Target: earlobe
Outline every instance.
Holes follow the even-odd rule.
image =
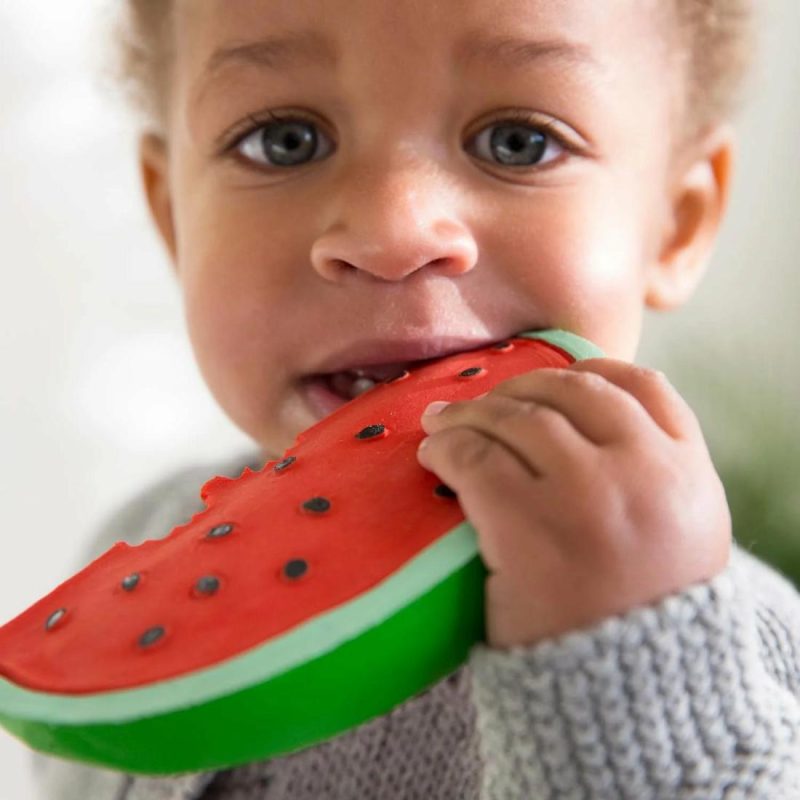
[[[673,181],[666,228],[659,254],[650,268],[646,285],[645,303],[648,307],[659,310],[667,310],[679,307],[692,296],[707,267],[726,208],[729,195],[734,154],[734,135],[732,127],[728,123],[714,127],[693,149],[693,157],[680,166]]]
[[[139,144],[139,167],[147,202],[151,216],[157,227],[169,254],[173,267],[177,265],[176,241],[172,209],[172,203],[168,172],[168,156],[166,143],[162,138],[153,134],[146,134],[141,137]]]

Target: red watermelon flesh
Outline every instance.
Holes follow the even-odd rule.
[[[213,477],[201,489],[207,508],[165,537],[132,547],[122,541],[0,629],[0,674],[18,686],[40,691],[75,695],[136,687],[190,673],[244,652],[370,590],[465,518],[455,495],[417,461],[416,449],[423,436],[419,416],[430,401],[469,399],[482,394],[509,377],[540,367],[565,367],[575,360],[564,350],[540,339],[515,338],[503,343],[430,362],[365,392],[302,434],[280,461],[270,461],[258,472],[246,469],[239,478]]]

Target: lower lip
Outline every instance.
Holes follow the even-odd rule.
[[[340,396],[330,389],[326,379],[322,377],[317,376],[303,380],[303,388],[308,403],[316,415],[322,418],[326,417],[347,403],[348,400]]]

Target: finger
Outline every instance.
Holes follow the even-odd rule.
[[[440,480],[456,492],[460,506],[478,533],[481,554],[490,572],[513,572],[520,553],[530,548],[531,525],[537,509],[543,501],[539,496],[541,481],[531,475],[527,467],[504,445],[471,428],[453,427],[442,430],[426,439],[418,452],[418,459],[421,465],[436,474]]]
[[[680,439],[692,438],[701,434],[699,421],[691,408],[662,372],[614,359],[602,358],[576,362],[567,369],[576,372],[590,371],[601,375],[608,381],[621,388],[638,401],[663,431],[673,438]]]
[[[593,444],[601,446],[615,442],[640,438],[649,431],[661,434],[660,430],[641,404],[629,393],[601,375],[587,370],[541,368],[504,381],[493,389],[491,393],[530,400],[553,408],[567,418],[577,431]]]
[[[540,476],[561,472],[577,459],[587,458],[593,445],[575,429],[571,422],[558,411],[546,405],[500,394],[489,393],[479,400],[471,400],[451,403],[434,417],[424,413],[421,421],[424,430],[430,434],[450,428],[465,427],[481,433],[508,448],[533,475]]]

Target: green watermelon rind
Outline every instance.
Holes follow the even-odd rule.
[[[376,587],[260,646],[192,674],[137,688],[84,695],[64,695],[25,689],[0,677],[0,721],[10,732],[42,752],[138,773],[166,774],[225,767],[304,749],[386,712],[429,687],[464,663],[472,647],[485,639],[483,585],[487,572],[479,554],[475,529],[466,520],[427,547]],[[578,359],[603,356],[602,351],[582,338],[565,331],[551,330],[520,334],[519,338],[541,339]],[[291,715],[300,708],[307,709],[296,721]],[[381,680],[393,668],[392,681]]]
[[[426,549],[374,589],[264,645],[186,677],[164,681],[152,686],[92,695],[63,695],[27,690],[0,679],[0,719],[10,732],[43,752],[144,774],[166,774],[222,767],[290,752],[323,740],[366,719],[379,716],[453,671],[465,660],[472,645],[484,638],[483,579],[487,572],[478,554],[475,530],[466,520]],[[302,705],[309,709],[327,709],[327,714],[304,713],[300,722],[294,724],[290,714]],[[399,666],[390,682],[381,679],[389,665]],[[408,659],[409,647],[413,647],[415,658]]]
[[[603,351],[595,344],[569,331],[558,329],[551,329],[541,331],[527,332],[519,334],[514,338],[525,338],[545,341],[565,351],[577,361],[587,359],[604,357]]]

